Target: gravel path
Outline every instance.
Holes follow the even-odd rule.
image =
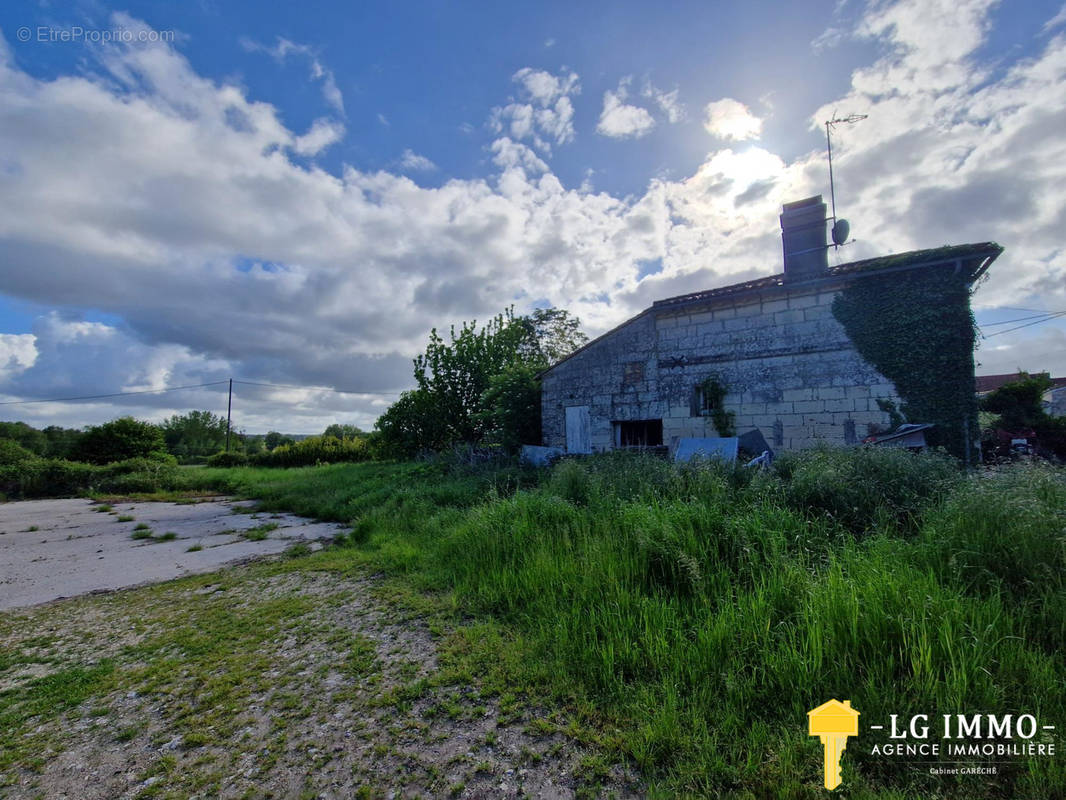
[[[0,503],[0,610],[35,605],[60,598],[172,579],[183,575],[213,571],[226,564],[257,556],[281,553],[295,542],[331,539],[348,528],[334,523],[317,523],[289,514],[255,514],[249,504],[224,500],[188,504],[145,502],[115,504],[110,511],[101,511],[101,506],[85,499],[64,499]],[[147,525],[152,537],[142,532],[134,538],[136,525]]]

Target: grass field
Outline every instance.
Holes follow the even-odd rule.
[[[470,653],[459,669],[492,692],[565,709],[570,730],[598,754],[583,765],[591,788],[617,762],[635,766],[657,796],[821,797],[821,744],[806,733],[806,711],[830,698],[849,699],[862,713],[862,725],[915,714],[1033,713],[1044,724],[1066,726],[1066,484],[1061,470],[1026,466],[966,478],[943,459],[880,451],[816,452],[782,460],[769,475],[722,468],[684,468],[641,457],[605,457],[561,464],[543,476],[514,468],[475,471],[416,464],[360,464],[285,470],[191,470],[185,488],[214,488],[261,499],[264,507],[352,523],[352,532],[337,548],[288,562],[285,570],[384,575],[404,603],[426,605]],[[843,756],[844,797],[1062,797],[1066,789],[1062,757],[1011,759],[990,776],[929,776],[927,767],[869,752],[879,735],[864,729]],[[1054,741],[1042,731],[1033,741]]]

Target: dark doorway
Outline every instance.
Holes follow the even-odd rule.
[[[652,420],[626,421],[615,422],[615,447],[626,448],[633,447],[637,448],[662,446],[663,442],[663,427],[661,418]]]

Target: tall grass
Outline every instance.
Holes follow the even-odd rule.
[[[865,723],[913,713],[1036,713],[1050,725],[1066,726],[1066,482],[1062,470],[1023,467],[968,477],[940,457],[879,450],[822,451],[790,456],[769,473],[710,465],[678,466],[651,458],[616,456],[564,462],[540,475],[510,467],[463,471],[432,464],[349,464],[286,470],[249,468],[187,471],[201,484],[261,498],[266,506],[352,523],[351,557],[430,590],[448,592],[459,610],[514,634],[505,640],[520,643],[529,679],[582,709],[596,709],[596,722],[621,755],[635,762],[663,796],[822,797],[820,743],[805,734],[805,713],[831,697],[851,700]],[[844,755],[845,790],[853,797],[1062,797],[1066,792],[1066,771],[1060,756],[1003,764],[995,776],[933,778],[910,764],[872,756],[866,730]]]
[[[680,468],[654,459],[613,457],[561,464],[538,486],[511,493],[487,490],[485,502],[447,503],[457,486],[422,487],[414,496],[385,487],[361,498],[357,528],[360,548],[385,569],[415,577],[423,587],[451,590],[463,611],[492,619],[520,633],[533,673],[560,692],[598,707],[618,726],[620,747],[667,793],[819,796],[820,746],[804,729],[805,712],[831,697],[850,699],[870,720],[887,720],[888,714],[1035,711],[1053,722],[1066,718],[1063,533],[1066,486],[1061,473],[1033,468],[968,479],[939,458],[875,452],[819,453],[794,458],[779,475],[711,467]],[[855,745],[844,763],[847,783],[858,796],[897,792],[913,796],[1054,796],[1066,787],[1062,767],[1047,759],[1002,766],[996,777],[931,779]]]

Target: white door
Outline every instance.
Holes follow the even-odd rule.
[[[566,437],[567,453],[591,453],[591,432],[589,406],[576,406],[565,408]]]

